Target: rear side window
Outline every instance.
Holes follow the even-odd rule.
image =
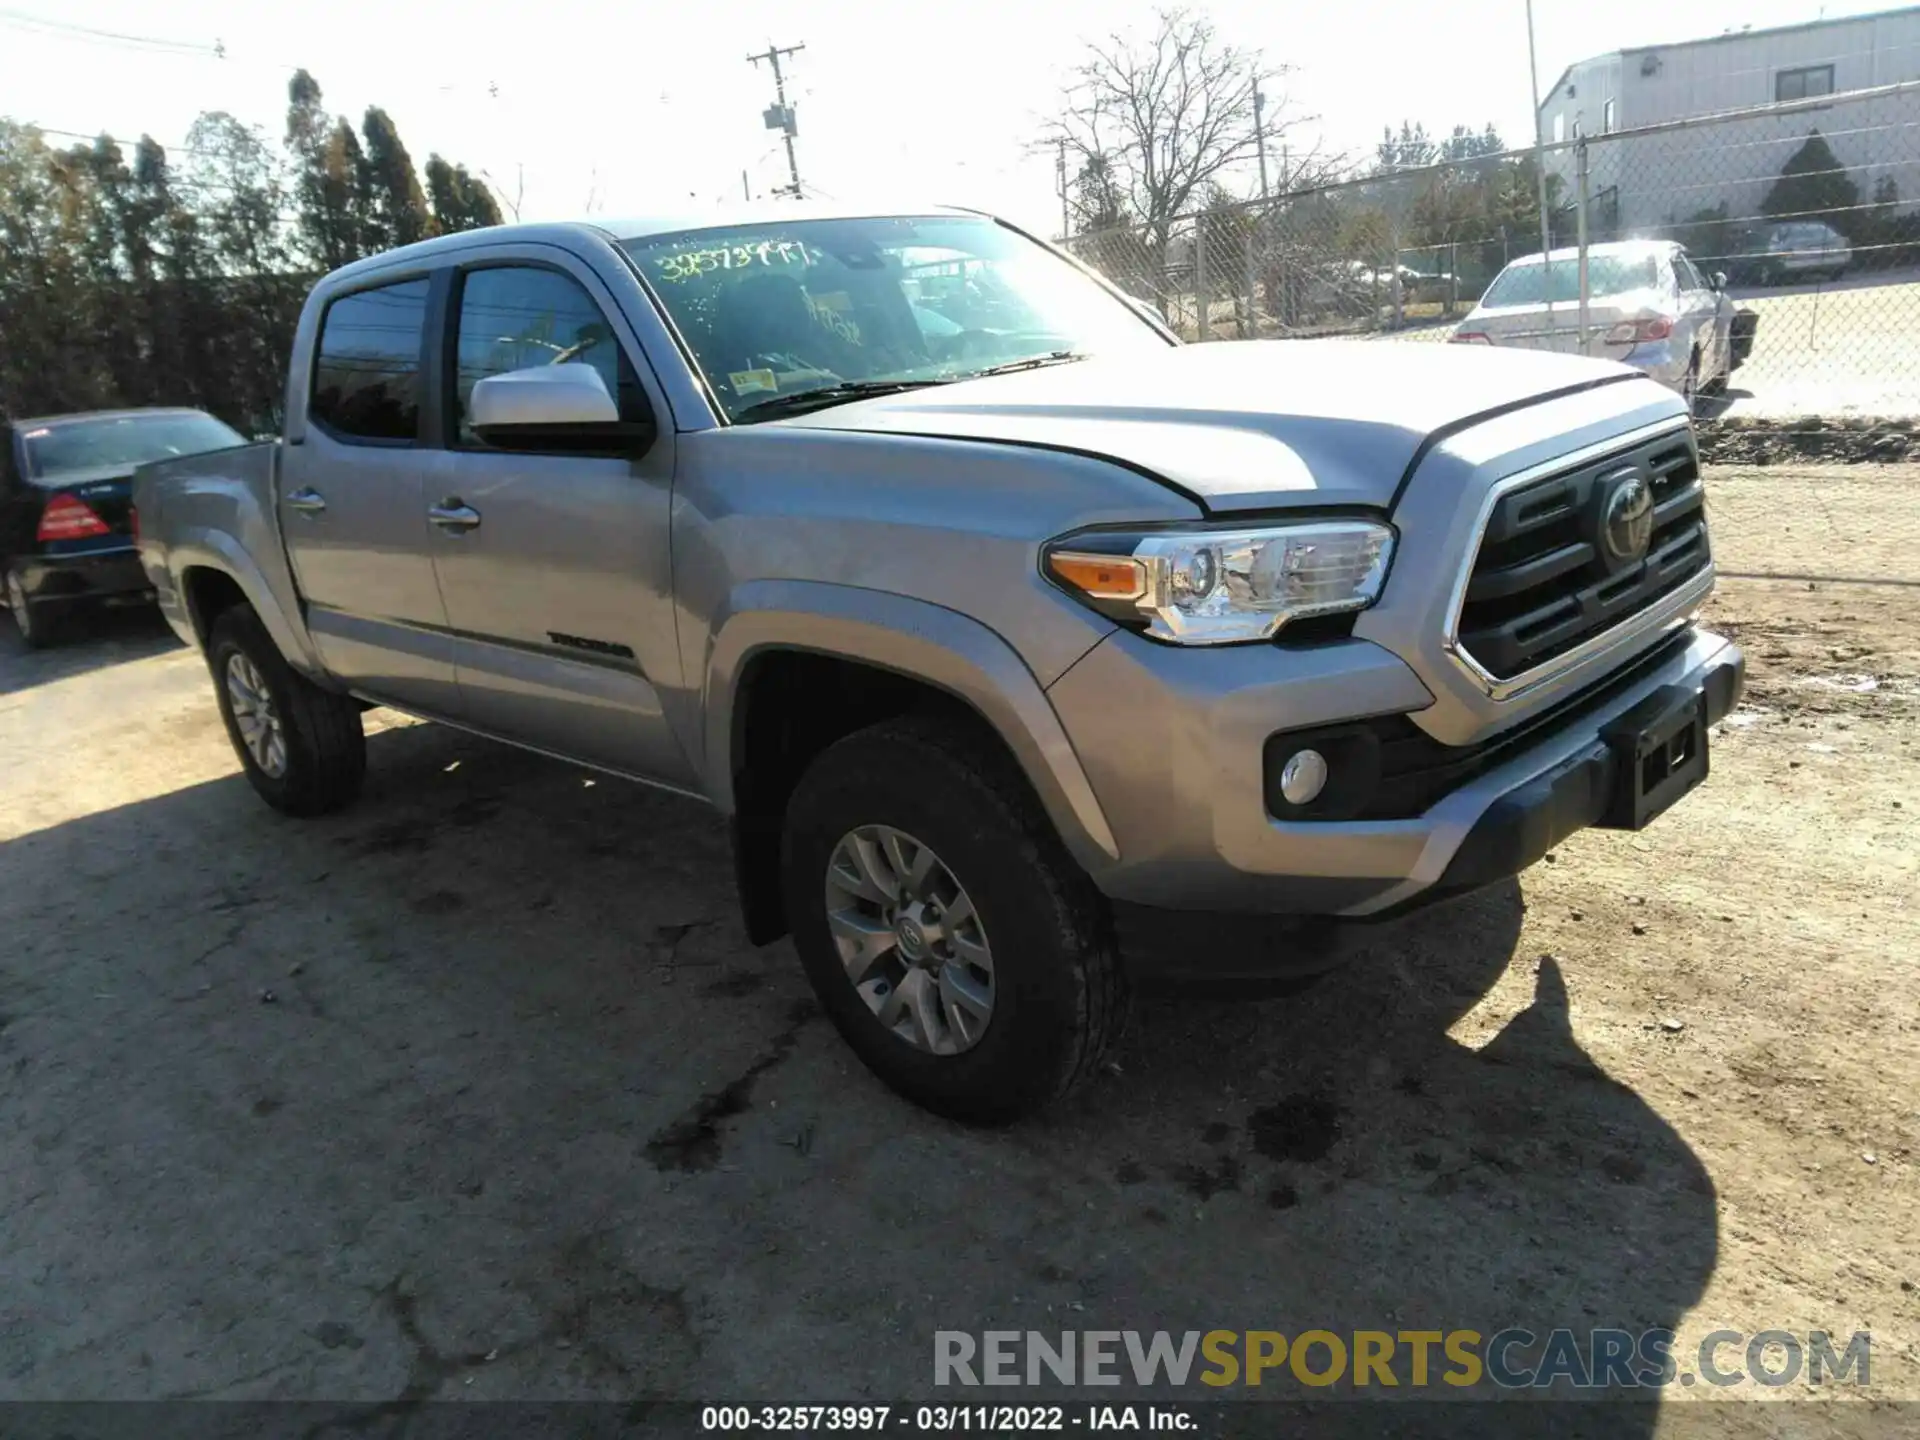
[[[308,416],[343,438],[413,442],[418,436],[421,394],[421,355],[429,282],[424,278],[341,296],[329,305],[322,322]]]

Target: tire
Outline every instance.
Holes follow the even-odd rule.
[[[820,754],[802,776],[786,808],[782,844],[782,884],[794,943],[815,993],[843,1037],[873,1073],[907,1099],[941,1115],[972,1123],[1008,1123],[1059,1099],[1094,1073],[1123,1030],[1129,1001],[1108,917],[1096,890],[1067,854],[1017,769],[996,745],[967,726],[942,719],[911,718],[886,722],[843,739]],[[928,1000],[940,995],[949,1051],[931,1048],[912,1014],[897,1023],[923,1037],[913,1042],[882,1021],[888,1003],[857,990],[829,919],[831,870],[846,841],[862,830],[889,832],[937,857],[928,890],[958,895],[937,911],[947,958],[938,972],[922,971]],[[969,1012],[945,1002],[946,971],[982,945],[992,958],[984,986],[977,966],[960,971],[991,1008],[971,1038],[962,1033]],[[908,939],[896,938],[865,984],[881,996],[909,990]],[[974,923],[946,924],[969,901]],[[876,936],[895,936],[877,916],[871,922]]]
[[[4,571],[7,605],[20,641],[27,649],[44,649],[57,642],[65,616],[62,610],[44,602],[36,605],[26,600],[24,583],[16,569],[10,566]]]
[[[271,807],[293,816],[316,816],[344,807],[358,795],[365,774],[365,742],[359,705],[350,697],[324,690],[289,667],[255,613],[242,604],[220,614],[211,627],[206,650],[221,715],[250,784]],[[263,717],[257,709],[244,719],[237,711],[236,679],[270,704]],[[278,742],[277,750],[269,741],[265,757],[257,755],[246,731],[263,723]]]

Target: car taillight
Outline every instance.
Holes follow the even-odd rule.
[[[73,496],[60,494],[48,501],[41,515],[37,531],[37,539],[42,542],[79,539],[107,535],[111,531],[90,506]]]
[[[1461,331],[1451,337],[1451,343],[1466,344],[1492,344],[1491,337],[1482,332],[1473,332]]]
[[[1661,340],[1669,337],[1673,329],[1673,321],[1670,317],[1660,316],[1636,321],[1623,321],[1610,328],[1605,338],[1608,344],[1632,344]]]

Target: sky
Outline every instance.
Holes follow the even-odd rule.
[[[1152,0],[974,0],[942,6],[889,0],[748,0],[663,4],[656,0],[329,0],[321,6],[227,0],[0,0],[0,114],[52,130],[182,143],[197,112],[224,109],[280,138],[291,71],[303,65],[321,82],[327,106],[357,121],[369,103],[384,106],[419,164],[433,150],[488,175],[508,210],[527,220],[680,211],[739,199],[744,186],[757,198],[788,178],[778,133],[762,128],[773,77],[745,57],[772,44],[806,46],[784,62],[798,118],[800,175],[809,192],[831,199],[876,198],[975,205],[1051,235],[1060,227],[1052,151],[1037,141],[1085,42],[1151,24]],[[1523,0],[1221,0],[1189,7],[1210,17],[1221,36],[1289,69],[1268,99],[1298,121],[1290,144],[1366,155],[1385,125],[1415,119],[1436,133],[1494,123],[1511,146],[1532,139],[1526,12]],[[1533,0],[1541,85],[1576,60],[1616,49],[1886,8],[1891,0],[1821,4],[1805,0]]]

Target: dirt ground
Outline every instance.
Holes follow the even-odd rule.
[[[1708,785],[1643,834],[1583,833],[1519,881],[1432,916],[1418,933],[1289,1000],[1148,1000],[1111,1074],[1073,1103],[1010,1132],[965,1131],[908,1108],[864,1074],[818,1014],[787,945],[750,950],[734,917],[723,828],[697,806],[376,711],[368,794],[347,814],[303,824],[271,815],[239,778],[199,660],[138,615],[46,655],[0,655],[0,1398],[292,1398],[387,1405],[389,1418],[428,1398],[878,1400],[930,1397],[935,1330],[1676,1327],[1678,1355],[1712,1329],[1872,1332],[1872,1396],[1920,1400],[1920,754],[1920,551],[1867,543],[1889,525],[1920,534],[1920,469],[1770,470],[1712,473],[1720,564],[1734,574],[1857,577],[1725,580],[1709,617],[1748,649],[1748,701],[1716,734]],[[1698,1388],[1611,1431],[1903,1434],[1916,1414],[1863,1404],[1703,1406]]]

